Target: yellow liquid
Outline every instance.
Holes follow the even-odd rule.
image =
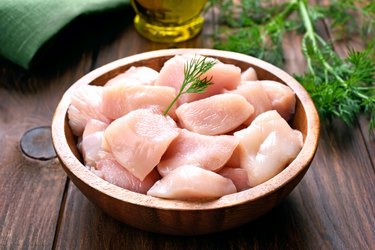
[[[207,1],[208,0],[182,0],[178,1],[174,0],[132,0],[132,4],[137,14],[134,20],[135,27],[141,35],[153,41],[160,42],[179,42],[187,40],[197,35],[201,30],[204,23],[204,18],[200,14]]]

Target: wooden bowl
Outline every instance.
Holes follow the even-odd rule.
[[[111,216],[129,225],[148,231],[179,235],[192,235],[212,233],[233,228],[251,221],[269,211],[294,189],[307,171],[317,149],[319,134],[319,118],[313,102],[303,87],[293,78],[289,74],[270,64],[255,58],[238,53],[206,49],[172,49],[148,52],[127,57],[113,62],[99,68],[89,73],[80,79],[67,90],[57,108],[52,123],[52,136],[55,149],[62,165],[69,177],[85,196]],[[302,132],[304,140],[303,148],[294,161],[289,164],[282,172],[269,180],[253,188],[240,192],[224,196],[215,200],[204,202],[193,202],[161,199],[129,191],[114,185],[98,177],[82,164],[82,159],[76,147],[76,139],[73,135],[67,121],[67,111],[74,91],[80,86],[89,84],[102,85],[111,78],[133,66],[147,66],[159,71],[166,60],[177,54],[194,53],[216,58],[225,63],[230,63],[238,66],[243,70],[251,66],[255,69],[260,80],[273,80],[281,82],[289,86],[296,93],[297,101],[295,114],[291,122],[292,126]]]

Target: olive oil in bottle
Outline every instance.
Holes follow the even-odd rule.
[[[208,0],[132,0],[132,5],[136,12],[136,16],[134,20],[135,27],[140,34],[150,40],[158,42],[179,42],[187,40],[197,35],[201,30],[204,23],[204,19],[201,15],[201,13],[207,1]]]

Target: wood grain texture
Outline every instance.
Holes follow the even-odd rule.
[[[128,226],[113,219],[91,204],[74,185],[71,185],[67,199],[66,210],[64,214],[65,219],[63,220],[61,229],[57,243],[57,249],[65,249],[69,248],[74,249],[127,249],[136,247],[138,249],[258,249],[316,249],[312,246],[316,246],[315,238],[310,237],[311,232],[303,230],[304,226],[309,221],[304,221],[305,208],[303,205],[303,199],[299,196],[298,190],[302,187],[298,186],[295,191],[278,206],[265,216],[243,226],[225,232],[200,236],[189,236],[179,237],[145,232]],[[75,210],[75,214],[70,212]],[[75,226],[73,230],[72,225]]]
[[[317,211],[325,211],[319,215],[322,226],[321,228],[323,233],[330,236],[326,239],[330,247],[334,247],[350,249],[370,249],[374,242],[374,234],[373,227],[375,224],[374,216],[370,215],[374,212],[375,203],[371,196],[375,191],[374,174],[371,162],[367,155],[366,148],[361,139],[361,133],[358,127],[354,128],[349,128],[337,120],[333,124],[322,127],[320,144],[317,154],[321,156],[315,159],[315,167],[313,170],[314,182],[310,183],[310,187],[314,187],[314,195],[313,199],[319,201],[315,203],[317,207]]]
[[[53,113],[61,95],[69,85],[76,77],[89,69],[83,65],[76,64],[66,71],[63,77],[60,72],[32,75],[10,65],[1,71],[0,80],[0,186],[0,249],[48,249],[52,248],[62,198],[67,178],[56,158],[46,161],[33,160],[24,155],[20,148],[20,140],[23,134],[29,129],[40,126],[50,126]]]

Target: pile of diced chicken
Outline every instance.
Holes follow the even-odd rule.
[[[234,65],[218,62],[202,76],[210,78],[213,83],[201,94],[191,93],[182,95],[165,116],[163,113],[176,96],[184,79],[184,66],[194,55],[178,55],[165,62],[160,72],[147,67],[132,67],[109,81],[103,86],[88,85],[77,89],[68,111],[69,124],[73,132],[79,139],[78,147],[81,152],[86,166],[106,181],[129,190],[161,198],[187,200],[202,199],[213,199],[253,187],[268,180],[280,172],[297,156],[303,145],[303,139],[300,131],[292,129],[287,122],[295,111],[295,93],[288,87],[278,82],[267,80],[257,80],[257,74],[252,67],[242,72],[240,68]]]

